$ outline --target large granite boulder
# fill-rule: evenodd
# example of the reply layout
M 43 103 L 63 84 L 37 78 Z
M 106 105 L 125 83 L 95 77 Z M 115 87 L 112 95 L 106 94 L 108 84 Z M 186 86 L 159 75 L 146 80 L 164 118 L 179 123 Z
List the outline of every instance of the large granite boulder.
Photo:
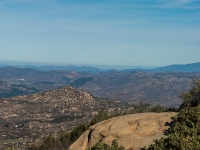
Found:
M 85 150 L 89 147 L 95 146 L 94 145 L 98 142 L 104 142 L 110 144 L 112 143 L 113 139 L 117 139 L 120 146 L 121 145 L 122 145 L 127 149 L 131 148 L 135 150 L 139 150 L 142 147 L 147 146 L 153 143 L 155 139 L 158 139 L 162 137 L 166 136 L 166 132 L 169 127 L 171 120 L 171 118 L 175 116 L 177 114 L 173 112 L 166 112 L 164 113 L 145 113 L 131 114 L 123 116 L 112 118 L 108 120 L 103 121 L 92 126 L 80 136 L 78 140 L 73 143 L 70 147 L 69 150 Z

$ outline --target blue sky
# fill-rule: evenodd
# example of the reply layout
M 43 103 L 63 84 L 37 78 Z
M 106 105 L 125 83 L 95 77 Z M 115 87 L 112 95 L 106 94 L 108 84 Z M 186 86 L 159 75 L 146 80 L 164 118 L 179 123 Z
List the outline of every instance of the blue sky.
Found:
M 0 59 L 7 59 L 30 62 L 66 64 L 83 64 L 125 66 L 133 66 L 137 65 L 144 66 L 163 66 L 173 64 L 183 64 L 196 62 L 200 62 L 200 0 L 0 0 Z

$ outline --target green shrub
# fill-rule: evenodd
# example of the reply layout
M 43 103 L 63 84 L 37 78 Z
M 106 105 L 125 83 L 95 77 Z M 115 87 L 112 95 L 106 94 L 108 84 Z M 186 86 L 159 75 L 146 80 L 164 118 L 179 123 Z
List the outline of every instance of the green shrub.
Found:
M 97 143 L 96 145 L 91 148 L 86 149 L 88 150 L 124 150 L 126 149 L 122 146 L 119 146 L 117 140 L 113 140 L 111 145 L 106 144 L 101 142 Z
M 164 110 L 166 109 L 162 106 L 158 104 L 154 106 L 153 106 L 150 111 L 153 112 L 157 112 L 158 113 L 166 111 Z
M 82 133 L 86 131 L 89 127 L 89 126 L 85 124 L 82 124 L 77 127 L 78 128 L 73 129 L 71 133 L 70 134 L 70 139 L 68 139 L 72 142 L 75 142 L 81 135 Z
M 184 99 L 183 100 L 183 102 L 180 106 L 180 109 L 187 107 L 195 107 L 199 105 L 200 103 L 200 80 L 193 80 L 193 86 L 190 90 L 190 91 L 186 93 L 182 93 L 180 96 L 180 98 Z
M 89 125 L 90 126 L 102 121 L 105 120 L 112 118 L 112 116 L 111 115 L 107 115 L 109 114 L 103 110 L 102 110 L 98 112 L 98 114 L 93 117 L 90 122 Z
M 130 113 L 131 114 L 138 113 L 142 113 L 149 112 L 150 111 L 150 107 L 151 105 L 147 103 L 141 102 L 133 107 L 135 108 L 131 110 Z

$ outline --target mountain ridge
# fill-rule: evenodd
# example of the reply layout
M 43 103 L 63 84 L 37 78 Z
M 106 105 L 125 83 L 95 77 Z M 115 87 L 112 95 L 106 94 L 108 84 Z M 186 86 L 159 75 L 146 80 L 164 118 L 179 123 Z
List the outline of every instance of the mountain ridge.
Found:
M 137 71 L 146 72 L 200 72 L 200 62 L 196 62 L 198 63 L 182 64 L 174 64 L 166 66 L 161 67 L 157 67 L 153 69 L 143 69 L 139 68 L 135 69 L 125 69 L 122 71 L 127 72 L 135 71 L 139 72 Z
M 60 70 L 42 71 L 32 69 L 7 67 L 9 68 L 0 68 L 0 81 L 7 82 L 6 85 L 0 84 L 0 91 L 1 89 L 0 97 L 4 97 L 15 96 L 23 94 L 35 93 L 41 91 L 53 90 L 66 85 L 72 86 L 81 90 L 88 91 L 93 95 L 97 97 L 102 97 L 114 100 L 119 100 L 125 102 L 134 103 L 145 102 L 153 104 L 160 104 L 169 107 L 179 106 L 182 100 L 178 98 L 182 92 L 186 92 L 190 87 L 192 83 L 192 79 L 199 78 L 200 74 L 199 72 L 138 72 L 134 71 L 128 72 L 115 71 L 107 72 L 103 72 L 96 74 L 91 74 L 87 72 L 63 71 Z M 6 95 L 2 93 L 7 93 Z
M 100 66 L 90 65 L 52 65 L 44 64 L 30 63 L 28 66 L 28 63 L 23 62 L 17 63 L 17 66 L 15 61 L 14 60 L 12 64 L 12 61 L 2 61 L 1 59 L 0 63 L 0 67 L 5 67 L 12 66 L 20 68 L 30 68 L 38 70 L 42 70 L 46 71 L 53 70 L 74 71 L 81 72 L 87 72 L 95 74 L 96 73 L 103 72 L 116 71 L 129 72 L 133 71 L 152 72 L 173 72 L 171 71 L 180 72 L 200 72 L 200 62 L 184 64 L 175 64 L 159 67 L 147 67 L 133 66 L 131 70 L 131 66 L 118 67 L 114 66 L 112 67 L 111 65 L 108 69 L 105 65 L 104 69 L 98 67 Z M 153 69 L 148 69 L 148 68 L 152 68 Z M 124 69 L 127 68 L 129 69 Z

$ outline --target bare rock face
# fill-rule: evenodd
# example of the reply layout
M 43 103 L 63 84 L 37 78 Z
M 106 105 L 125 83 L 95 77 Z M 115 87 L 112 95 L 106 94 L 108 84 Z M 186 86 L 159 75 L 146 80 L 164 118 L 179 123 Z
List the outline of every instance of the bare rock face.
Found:
M 98 142 L 103 142 L 108 144 L 112 144 L 113 139 L 117 139 L 120 146 L 121 145 L 122 145 L 127 149 L 131 148 L 135 150 L 139 150 L 141 148 L 145 146 L 148 146 L 153 143 L 155 139 L 158 139 L 165 136 L 164 133 L 169 127 L 169 123 L 171 122 L 171 118 L 175 116 L 177 114 L 173 112 L 167 112 L 165 113 L 147 113 L 131 114 L 117 117 L 106 120 L 92 126 L 86 131 L 81 135 L 81 137 L 70 146 L 69 150 L 84 150 L 95 145 Z

